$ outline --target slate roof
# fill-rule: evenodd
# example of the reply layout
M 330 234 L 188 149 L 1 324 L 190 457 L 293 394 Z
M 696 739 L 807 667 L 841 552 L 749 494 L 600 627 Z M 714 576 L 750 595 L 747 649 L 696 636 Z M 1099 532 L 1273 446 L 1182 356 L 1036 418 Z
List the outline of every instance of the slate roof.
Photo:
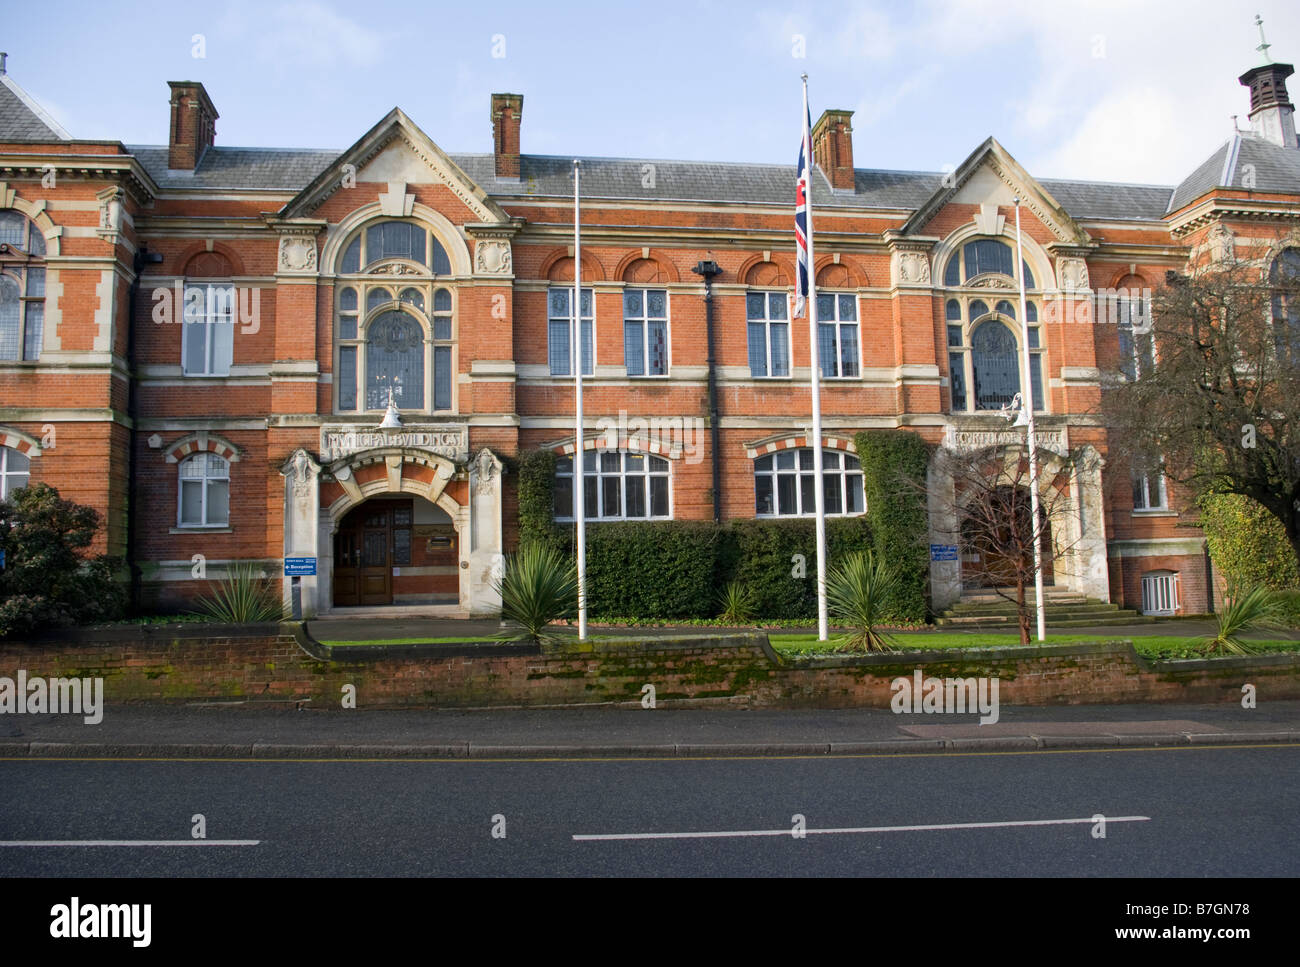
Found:
M 582 158 L 583 196 L 590 198 L 662 200 L 786 205 L 791 200 L 795 166 L 651 159 Z M 166 146 L 127 146 L 162 188 L 217 188 L 281 191 L 298 191 L 338 158 L 338 151 L 215 146 L 206 151 L 195 173 L 169 171 Z M 944 173 L 857 169 L 854 191 L 833 191 L 819 169 L 814 176 L 814 205 L 825 208 L 874 208 L 914 211 L 939 189 Z M 1171 193 L 1170 187 L 1043 179 L 1042 184 L 1075 218 L 1158 219 L 1164 215 Z M 572 159 L 567 156 L 522 155 L 520 181 L 496 179 L 492 154 L 449 154 L 466 175 L 493 197 L 528 195 L 568 197 L 572 195 Z M 654 188 L 644 187 L 648 164 L 654 166 Z
M 1242 187 L 1247 171 L 1252 171 L 1254 183 L 1251 187 L 1256 191 L 1300 194 L 1300 150 L 1280 146 L 1248 134 L 1237 134 L 1218 148 L 1175 189 L 1168 208 L 1170 212 L 1178 210 L 1216 187 Z
M 13 141 L 57 141 L 70 139 L 68 132 L 33 99 L 7 74 L 0 74 L 0 138 Z

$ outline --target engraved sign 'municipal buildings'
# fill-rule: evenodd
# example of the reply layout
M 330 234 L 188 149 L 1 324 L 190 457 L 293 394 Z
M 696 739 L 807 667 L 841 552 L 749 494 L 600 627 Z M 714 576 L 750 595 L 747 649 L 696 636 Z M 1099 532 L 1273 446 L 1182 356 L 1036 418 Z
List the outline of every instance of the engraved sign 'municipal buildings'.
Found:
M 1039 179 L 990 136 L 949 174 L 855 168 L 850 111 L 824 110 L 813 130 L 824 436 L 811 440 L 807 321 L 792 319 L 794 165 L 583 159 L 582 297 L 573 305 L 572 158 L 522 153 L 522 95 L 491 95 L 491 151 L 453 155 L 398 108 L 340 151 L 228 147 L 216 141 L 217 109 L 201 82 L 171 81 L 165 145 L 76 140 L 7 74 L 0 73 L 0 480 L 4 492 L 41 480 L 106 516 L 98 548 L 128 559 L 148 607 L 178 607 L 207 587 L 193 572 L 199 554 L 211 579 L 232 561 L 254 561 L 281 575 L 284 558 L 315 558 L 317 573 L 297 579 L 309 612 L 406 604 L 438 613 L 493 613 L 493 570 L 517 542 L 516 456 L 541 447 L 558 454 L 559 492 L 571 494 L 575 453 L 586 458 L 590 519 L 712 519 L 716 495 L 723 519 L 811 515 L 811 449 L 825 450 L 829 514 L 865 512 L 854 433 L 882 427 L 962 449 L 1020 440 L 1000 411 L 1019 392 L 1032 397 L 1044 450 L 1097 456 L 1069 480 L 1078 508 L 1051 572 L 1055 586 L 1151 612 L 1205 612 L 1210 575 L 1202 534 L 1188 524 L 1178 491 L 1155 471 L 1140 475 L 1108 456 L 1107 433 L 1094 414 L 1104 383 L 1160 364 L 1132 332 L 1143 295 L 1201 251 L 1287 259 L 1285 237 L 1300 210 L 1300 157 L 1283 64 L 1247 71 L 1252 123 L 1176 184 L 1156 186 Z M 1014 198 L 1021 198 L 1031 386 L 1022 388 Z M 931 576 L 936 609 L 962 593 L 964 562 L 939 552 Z M 585 370 L 587 429 L 575 441 L 573 366 Z M 709 425 L 709 379 L 717 385 L 717 446 Z M 712 293 L 713 357 L 709 352 L 706 282 Z M 1111 313 L 1116 291 L 1139 300 Z M 577 309 L 580 351 L 569 333 Z

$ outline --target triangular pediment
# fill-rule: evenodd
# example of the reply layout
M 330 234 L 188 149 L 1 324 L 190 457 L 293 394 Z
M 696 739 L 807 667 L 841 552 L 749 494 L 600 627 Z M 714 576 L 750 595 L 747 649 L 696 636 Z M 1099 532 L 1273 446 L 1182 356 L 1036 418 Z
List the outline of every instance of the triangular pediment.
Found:
M 454 194 L 484 223 L 509 222 L 509 216 L 444 152 L 399 108 L 394 109 L 337 158 L 278 213 L 280 218 L 310 218 L 322 203 L 342 187 L 346 181 L 417 184 L 443 184 Z
M 1057 242 L 1081 246 L 1092 244 L 1091 236 L 1071 217 L 1054 197 L 1016 161 L 995 138 L 989 137 L 975 150 L 912 215 L 902 227 L 901 234 L 923 234 L 925 226 L 949 204 L 989 206 L 1011 206 L 1016 198 L 1055 235 Z

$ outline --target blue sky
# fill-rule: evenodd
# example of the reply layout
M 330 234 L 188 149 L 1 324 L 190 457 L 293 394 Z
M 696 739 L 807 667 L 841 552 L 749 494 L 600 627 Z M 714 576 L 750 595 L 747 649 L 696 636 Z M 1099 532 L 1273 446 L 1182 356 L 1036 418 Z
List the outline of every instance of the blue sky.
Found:
M 856 166 L 937 171 L 955 165 L 992 133 L 1036 176 L 1162 183 L 1177 182 L 1229 136 L 1233 113 L 1244 123 L 1249 98 L 1235 78 L 1260 60 L 1254 14 L 1262 13 L 1273 59 L 1293 63 L 1300 57 L 1300 5 L 1285 1 L 1189 0 L 1143 3 L 1126 0 L 923 0 L 919 2 L 689 3 L 340 3 L 333 0 L 243 0 L 205 5 L 53 2 L 7 9 L 0 38 L 13 77 L 78 137 L 158 144 L 167 141 L 167 80 L 203 81 L 219 111 L 218 144 L 343 148 L 398 104 L 446 151 L 490 152 L 489 94 L 497 90 L 524 94 L 523 150 L 530 153 L 792 163 L 797 152 L 801 71 L 809 74 L 813 118 L 825 107 L 853 109 Z M 1293 98 L 1300 99 L 1299 75 L 1291 83 Z

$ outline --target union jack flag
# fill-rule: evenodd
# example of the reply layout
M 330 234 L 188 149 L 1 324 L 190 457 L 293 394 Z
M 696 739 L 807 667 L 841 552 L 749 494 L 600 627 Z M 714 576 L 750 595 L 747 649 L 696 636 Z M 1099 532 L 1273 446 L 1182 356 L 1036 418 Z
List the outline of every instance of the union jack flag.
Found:
M 812 149 L 810 115 L 808 111 L 806 86 L 804 96 L 805 118 L 797 168 L 795 226 L 797 250 L 797 282 L 795 316 L 800 318 L 805 312 L 809 290 L 809 252 L 811 241 L 811 210 L 810 206 Z

